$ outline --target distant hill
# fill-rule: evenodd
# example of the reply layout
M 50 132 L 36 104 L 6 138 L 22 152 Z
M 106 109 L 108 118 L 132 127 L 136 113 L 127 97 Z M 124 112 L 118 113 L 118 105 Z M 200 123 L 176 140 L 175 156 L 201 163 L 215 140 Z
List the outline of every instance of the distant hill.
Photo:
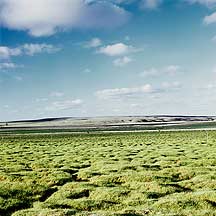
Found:
M 0 125 L 1 130 L 26 129 L 24 130 L 33 129 L 61 129 L 65 130 L 74 129 L 72 130 L 81 129 L 117 130 L 126 130 L 124 129 L 131 130 L 151 129 L 178 128 L 187 128 L 216 127 L 216 116 L 184 116 L 178 115 L 174 116 L 170 115 L 153 115 L 151 116 L 123 116 L 101 117 L 86 117 L 82 118 L 78 117 L 69 117 L 53 118 L 49 118 L 30 120 L 15 121 L 5 122 L 1 122 Z

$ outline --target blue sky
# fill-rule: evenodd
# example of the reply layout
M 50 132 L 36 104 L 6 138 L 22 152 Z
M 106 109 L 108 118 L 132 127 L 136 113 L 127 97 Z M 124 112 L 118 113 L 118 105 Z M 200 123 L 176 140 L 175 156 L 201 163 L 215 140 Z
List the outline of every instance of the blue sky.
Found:
M 92 0 L 0 0 L 0 120 L 10 120 L 68 116 L 91 116 L 168 114 L 175 115 L 215 115 L 216 71 L 216 0 Z

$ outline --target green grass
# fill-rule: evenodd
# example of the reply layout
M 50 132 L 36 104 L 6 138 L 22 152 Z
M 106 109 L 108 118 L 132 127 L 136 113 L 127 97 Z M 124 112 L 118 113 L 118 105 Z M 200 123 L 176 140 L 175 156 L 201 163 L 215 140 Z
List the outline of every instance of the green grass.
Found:
M 212 216 L 216 214 L 216 131 L 209 131 L 207 140 L 206 132 L 198 131 L 189 131 L 185 132 L 118 133 L 62 134 L 0 135 L 0 215 L 9 216 L 50 216 L 83 215 L 100 216 L 112 215 L 139 216 L 143 215 L 158 216 L 166 216 L 170 215 L 181 216 Z

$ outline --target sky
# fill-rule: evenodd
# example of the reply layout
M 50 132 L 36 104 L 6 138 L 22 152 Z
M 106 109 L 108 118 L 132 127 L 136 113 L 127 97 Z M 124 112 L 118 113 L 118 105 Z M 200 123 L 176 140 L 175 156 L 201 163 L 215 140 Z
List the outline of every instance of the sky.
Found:
M 0 121 L 70 116 L 75 117 L 108 116 L 137 115 L 215 115 L 216 103 L 216 0 L 58 0 L 0 0 Z

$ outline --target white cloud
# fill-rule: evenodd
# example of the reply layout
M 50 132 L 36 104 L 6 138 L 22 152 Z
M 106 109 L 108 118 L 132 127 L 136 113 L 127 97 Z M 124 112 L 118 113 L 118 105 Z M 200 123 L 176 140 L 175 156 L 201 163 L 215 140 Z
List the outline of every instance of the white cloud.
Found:
M 0 70 L 3 70 L 14 69 L 18 67 L 19 67 L 19 66 L 11 62 L 2 62 L 4 63 L 0 63 Z
M 51 92 L 50 95 L 52 97 L 60 97 L 64 96 L 64 93 L 62 92 L 55 91 L 57 92 Z
M 114 98 L 128 97 L 133 96 L 137 94 L 144 94 L 151 93 L 155 92 L 155 89 L 153 89 L 152 85 L 149 84 L 145 84 L 145 85 L 137 87 L 129 88 L 122 88 L 106 89 L 98 91 L 94 94 L 100 99 L 110 99 Z
M 216 82 L 214 82 L 206 84 L 203 88 L 202 86 L 202 89 L 207 90 L 211 92 L 215 91 L 213 92 L 215 92 L 216 88 Z
M 214 84 L 208 84 L 205 88 L 209 90 L 215 89 L 216 85 Z
M 15 76 L 14 79 L 18 81 L 23 81 L 23 77 L 19 76 Z
M 125 36 L 124 40 L 125 38 L 125 41 L 130 41 L 131 37 L 130 39 L 130 36 L 126 35 L 128 36 Z
M 135 103 L 129 105 L 133 108 L 141 107 L 140 106 L 142 105 Z
M 177 81 L 173 81 L 175 82 L 163 82 L 162 85 L 161 89 L 166 90 L 164 91 L 171 89 L 179 89 L 183 86 L 180 85 L 182 84 Z
M 181 69 L 180 66 L 176 65 L 170 65 L 166 67 L 163 69 L 163 72 L 169 75 L 176 75 L 180 70 Z
M 104 54 L 108 56 L 122 56 L 128 54 L 132 52 L 135 52 L 136 50 L 133 46 L 127 45 L 123 43 L 115 43 L 117 44 L 108 45 L 104 47 L 101 47 L 98 51 L 98 53 Z
M 83 103 L 84 102 L 80 99 L 75 99 L 77 100 L 73 100 L 57 101 L 53 102 L 50 106 L 46 107 L 46 110 L 51 111 L 66 110 L 73 109 L 81 107 L 81 106 Z
M 143 9 L 153 10 L 158 8 L 162 3 L 164 1 L 160 0 L 142 0 L 140 4 L 140 8 Z
M 52 35 L 59 31 L 62 31 L 73 28 L 102 28 L 113 27 L 118 26 L 123 24 L 127 21 L 130 16 L 130 14 L 122 8 L 116 5 L 111 2 L 105 1 L 97 1 L 75 0 L 37 0 L 33 1 L 27 0 L 1 0 L 1 4 L 0 15 L 1 25 L 8 28 L 18 30 L 23 30 L 28 32 L 29 34 L 37 37 L 42 36 L 47 36 Z
M 17 56 L 22 54 L 22 53 L 20 49 L 21 48 L 11 48 L 4 46 L 0 46 L 0 59 L 7 59 L 11 57 L 12 56 Z
M 216 35 L 212 37 L 211 41 L 215 43 L 216 43 Z
M 142 77 L 152 77 L 157 76 L 161 73 L 157 70 L 159 69 L 153 68 L 149 68 L 151 69 L 147 69 L 140 73 L 139 75 Z
M 132 61 L 133 60 L 129 57 L 125 56 L 124 57 L 116 59 L 113 61 L 113 64 L 118 67 L 122 67 L 126 65 Z
M 97 38 L 92 38 L 91 40 L 86 43 L 85 47 L 88 48 L 94 48 L 98 47 L 102 45 L 102 43 L 101 39 Z
M 185 0 L 188 2 L 192 4 L 197 3 L 205 6 L 209 8 L 214 8 L 216 5 L 216 0 Z M 216 21 L 216 12 L 213 13 L 209 15 L 204 17 L 203 22 L 208 25 L 209 24 L 215 23 Z
M 209 24 L 215 23 L 216 21 L 216 12 L 212 13 L 211 15 L 207 16 L 204 17 L 204 23 L 208 25 Z
M 12 48 L 4 46 L 0 46 L 0 59 L 8 59 L 14 56 L 16 56 L 27 55 L 32 56 L 36 54 L 43 53 L 52 53 L 56 52 L 60 50 L 60 48 L 54 46 L 49 44 L 41 43 L 43 44 L 25 44 L 21 46 L 15 47 L 17 48 Z
M 135 87 L 129 88 L 117 88 L 100 90 L 95 93 L 96 97 L 97 97 L 100 99 L 105 99 L 103 100 L 110 99 L 120 99 L 131 98 L 133 99 L 139 96 L 150 95 L 158 93 L 163 93 L 177 91 L 175 90 L 180 90 L 182 86 L 181 85 L 179 82 L 175 81 L 176 82 L 166 82 L 162 83 L 160 87 L 156 88 L 154 87 L 150 84 L 146 84 L 142 86 Z
M 212 7 L 216 4 L 216 0 L 185 0 L 188 2 L 192 4 L 196 3 L 204 5 L 208 7 Z
M 158 76 L 167 75 L 173 76 L 180 72 L 181 68 L 179 65 L 170 65 L 160 69 L 156 68 L 152 67 L 154 68 L 147 69 L 140 73 L 139 75 L 142 77 L 154 77 Z
M 109 0 L 117 4 L 129 4 L 137 0 Z
M 52 45 L 43 43 L 41 44 L 24 44 L 21 48 L 24 54 L 31 56 L 36 55 L 34 54 L 45 53 L 54 53 L 60 50 L 60 48 L 58 48 Z
M 37 98 L 36 97 L 35 102 L 40 103 L 40 102 L 44 102 L 48 101 L 48 98 Z
M 91 73 L 91 69 L 87 68 L 82 72 L 85 73 Z
M 212 73 L 215 74 L 216 74 L 216 66 L 214 66 L 212 70 Z

